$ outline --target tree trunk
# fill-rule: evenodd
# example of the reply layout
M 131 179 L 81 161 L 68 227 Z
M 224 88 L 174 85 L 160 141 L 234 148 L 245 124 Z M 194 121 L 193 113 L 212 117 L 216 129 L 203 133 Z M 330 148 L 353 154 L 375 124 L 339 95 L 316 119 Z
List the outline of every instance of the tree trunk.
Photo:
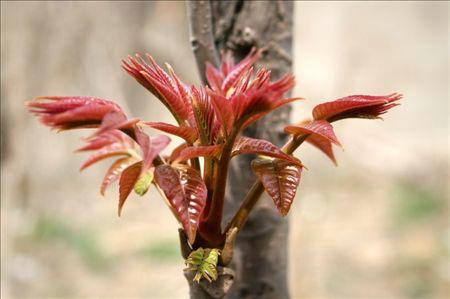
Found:
M 293 2 L 289 1 L 244 1 L 210 1 L 210 3 L 197 4 L 197 8 L 190 7 L 191 34 L 197 11 L 197 18 L 203 17 L 197 10 L 210 6 L 212 29 L 215 46 L 221 50 L 232 50 L 237 61 L 244 58 L 253 47 L 266 49 L 259 65 L 271 69 L 272 80 L 291 70 Z M 280 217 L 271 200 L 265 194 L 252 212 L 247 222 L 237 238 L 233 261 L 231 266 L 234 270 L 234 284 L 225 297 L 230 299 L 239 298 L 272 298 L 280 299 L 289 298 L 287 279 L 288 219 Z M 226 224 L 239 207 L 246 193 L 256 178 L 251 171 L 250 164 L 255 156 L 239 156 L 232 161 L 229 177 L 224 219 Z M 243 134 L 250 137 L 266 139 L 279 146 L 286 142 L 287 137 L 283 132 L 283 127 L 289 122 L 290 107 L 286 106 L 273 112 L 247 129 Z M 212 46 L 201 40 L 201 35 L 199 40 L 191 40 L 193 48 L 200 45 L 208 49 Z M 199 55 L 197 50 L 196 57 L 200 71 L 207 55 Z

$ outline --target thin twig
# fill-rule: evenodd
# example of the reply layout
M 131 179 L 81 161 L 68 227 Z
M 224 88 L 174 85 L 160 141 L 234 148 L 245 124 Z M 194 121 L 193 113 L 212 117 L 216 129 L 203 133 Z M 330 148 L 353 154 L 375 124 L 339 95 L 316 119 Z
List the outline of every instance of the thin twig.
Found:
M 205 73 L 206 67 L 206 62 L 209 62 L 215 66 L 217 66 L 219 62 L 216 46 L 215 45 L 212 27 L 212 15 L 210 2 L 206 0 L 189 0 L 186 2 L 190 28 L 190 40 L 192 49 L 195 56 L 200 76 L 203 84 L 206 84 L 206 77 Z

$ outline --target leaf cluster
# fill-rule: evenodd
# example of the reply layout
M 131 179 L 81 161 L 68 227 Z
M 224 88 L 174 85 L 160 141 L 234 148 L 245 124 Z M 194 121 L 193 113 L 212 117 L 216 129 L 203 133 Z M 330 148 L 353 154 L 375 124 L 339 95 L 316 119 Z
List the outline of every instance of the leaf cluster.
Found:
M 95 128 L 94 132 L 83 141 L 87 144 L 80 148 L 78 152 L 93 152 L 81 167 L 81 171 L 101 160 L 113 157 L 117 158 L 106 172 L 101 185 L 101 195 L 115 181 L 119 181 L 119 195 L 118 210 L 119 216 L 127 198 L 133 190 L 143 197 L 152 184 L 157 188 L 180 224 L 194 253 L 188 258 L 188 264 L 201 274 L 197 278 L 215 279 L 218 251 L 201 248 L 224 248 L 228 229 L 241 226 L 261 194 L 256 191 L 265 189 L 282 216 L 287 215 L 294 200 L 304 166 L 292 153 L 304 141 L 318 148 L 336 164 L 333 145 L 341 146 L 334 132 L 332 122 L 350 118 L 378 118 L 396 105 L 402 96 L 398 94 L 383 96 L 354 95 L 319 104 L 312 110 L 312 118 L 287 126 L 284 131 L 291 136 L 291 140 L 281 148 L 265 140 L 242 136 L 242 131 L 255 121 L 278 108 L 301 98 L 288 98 L 284 96 L 295 85 L 294 78 L 290 73 L 273 82 L 269 69 L 262 68 L 255 71 L 253 65 L 262 55 L 261 51 L 254 50 L 239 63 L 235 63 L 230 53 L 225 53 L 219 67 L 208 64 L 206 68 L 207 86 L 187 86 L 175 73 L 171 66 L 167 64 L 167 72 L 162 69 L 148 53 L 144 58 L 139 55 L 123 60 L 123 69 L 155 96 L 173 115 L 175 123 L 151 122 L 127 117 L 122 108 L 112 101 L 95 97 L 65 96 L 53 96 L 39 97 L 27 103 L 30 112 L 38 116 L 43 124 L 59 131 L 84 128 Z M 235 216 L 240 225 L 232 221 L 223 232 L 221 225 L 225 200 L 228 169 L 232 158 L 242 154 L 254 154 L 259 156 L 252 164 L 252 169 L 262 186 L 252 188 Z M 179 137 L 184 141 L 168 155 L 161 154 L 172 139 L 164 135 L 149 136 L 145 131 L 146 127 Z

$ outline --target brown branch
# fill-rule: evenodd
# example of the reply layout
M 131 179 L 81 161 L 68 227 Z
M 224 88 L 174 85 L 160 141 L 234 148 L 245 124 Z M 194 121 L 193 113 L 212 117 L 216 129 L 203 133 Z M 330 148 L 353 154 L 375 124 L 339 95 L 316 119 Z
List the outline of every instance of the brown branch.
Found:
M 186 2 L 190 29 L 190 41 L 193 52 L 195 56 L 199 73 L 203 83 L 206 84 L 206 78 L 205 74 L 206 66 L 206 62 L 211 62 L 214 66 L 218 66 L 219 60 L 214 40 L 212 28 L 212 18 L 210 2 L 205 0 L 189 0 Z
M 226 237 L 225 244 L 222 250 L 221 257 L 220 255 L 221 263 L 223 266 L 227 266 L 231 261 L 233 256 L 234 244 L 237 236 L 238 230 L 237 228 L 233 228 L 226 233 Z

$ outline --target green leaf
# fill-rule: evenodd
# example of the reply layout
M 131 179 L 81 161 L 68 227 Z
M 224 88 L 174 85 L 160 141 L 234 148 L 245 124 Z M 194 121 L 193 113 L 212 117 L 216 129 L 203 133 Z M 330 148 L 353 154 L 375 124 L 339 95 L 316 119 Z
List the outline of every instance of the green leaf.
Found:
M 150 170 L 142 175 L 136 183 L 134 187 L 134 189 L 135 193 L 141 196 L 143 196 L 148 190 L 153 180 L 154 175 L 153 174 L 153 170 Z
M 220 249 L 207 249 L 199 248 L 191 253 L 186 261 L 186 265 L 189 267 L 184 270 L 188 271 L 192 271 L 196 272 L 193 280 L 199 283 L 202 278 L 206 278 L 210 282 L 217 279 L 217 268 L 218 258 L 220 254 Z

